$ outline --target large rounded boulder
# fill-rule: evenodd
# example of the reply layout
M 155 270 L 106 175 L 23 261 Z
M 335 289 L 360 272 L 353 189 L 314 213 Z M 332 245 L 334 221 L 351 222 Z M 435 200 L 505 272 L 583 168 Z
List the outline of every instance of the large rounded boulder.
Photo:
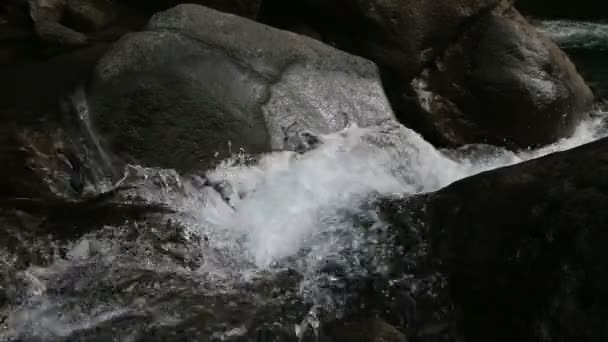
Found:
M 181 5 L 153 17 L 144 31 L 124 36 L 99 62 L 87 87 L 83 108 L 88 110 L 93 128 L 101 137 L 102 145 L 118 156 L 116 160 L 175 168 L 185 171 L 206 167 L 218 157 L 222 158 L 241 149 L 251 153 L 294 147 L 293 139 L 302 133 L 321 134 L 337 131 L 353 124 L 365 126 L 395 119 L 382 88 L 377 68 L 372 62 L 345 53 L 312 39 L 276 29 L 242 18 L 195 5 Z
M 408 1 L 372 1 L 344 0 L 336 2 L 313 0 L 301 0 L 288 5 L 278 0 L 263 2 L 259 17 L 264 22 L 298 32 L 303 32 L 350 52 L 369 58 L 381 67 L 385 88 L 399 119 L 437 145 L 454 146 L 480 142 L 498 144 L 516 148 L 547 144 L 569 135 L 592 107 L 593 95 L 568 58 L 554 43 L 539 33 L 521 17 L 508 0 Z M 347 18 L 338 25 L 333 25 L 338 19 Z
M 286 29 L 310 34 L 343 49 L 370 59 L 398 74 L 411 78 L 418 74 L 424 65 L 432 61 L 434 57 L 448 45 L 460 28 L 473 18 L 496 6 L 502 0 L 461 0 L 457 1 L 395 0 L 384 1 L 342 0 L 334 1 L 312 0 L 301 0 L 289 2 L 278 0 L 267 0 L 262 3 L 258 19 L 271 25 Z M 340 19 L 340 25 L 335 24 Z
M 503 9 L 499 8 L 478 19 L 430 66 L 424 69 L 420 76 L 414 79 L 413 86 L 421 112 L 427 120 L 426 125 L 445 144 L 456 145 L 479 141 L 513 147 L 525 147 L 549 144 L 572 134 L 577 126 L 587 115 L 593 105 L 593 95 L 571 61 L 553 42 L 538 32 L 513 8 Z

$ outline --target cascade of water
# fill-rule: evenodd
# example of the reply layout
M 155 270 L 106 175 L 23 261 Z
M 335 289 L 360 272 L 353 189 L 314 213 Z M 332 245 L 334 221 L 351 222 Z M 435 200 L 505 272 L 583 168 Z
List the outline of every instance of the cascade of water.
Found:
M 106 172 L 111 172 L 112 168 L 112 163 L 110 158 L 102 146 L 97 134 L 92 126 L 90 110 L 85 91 L 84 86 L 80 85 L 76 89 L 71 96 L 71 103 L 73 110 L 77 116 L 78 121 L 86 135 L 87 142 L 95 149 L 95 152 L 99 157 L 101 165 L 97 165 L 101 168 L 101 175 L 98 175 L 100 179 L 105 178 L 103 174 Z

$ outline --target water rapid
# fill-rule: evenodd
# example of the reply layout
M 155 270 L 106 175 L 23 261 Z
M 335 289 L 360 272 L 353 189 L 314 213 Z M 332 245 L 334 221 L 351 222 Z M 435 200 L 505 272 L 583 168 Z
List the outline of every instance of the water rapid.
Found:
M 370 128 L 351 127 L 339 132 L 319 137 L 321 143 L 318 147 L 305 153 L 275 152 L 259 156 L 236 155 L 202 176 L 183 178 L 171 171 L 132 167 L 131 175 L 141 181 L 140 195 L 165 203 L 177 210 L 166 229 L 178 227 L 187 233 L 176 237 L 156 227 L 128 221 L 121 229 L 112 226 L 85 235 L 79 240 L 57 248 L 65 250 L 65 254 L 46 267 L 31 267 L 15 276 L 22 286 L 15 290 L 20 300 L 14 303 L 0 334 L 1 341 L 52 341 L 83 340 L 96 328 L 110 325 L 120 341 L 136 340 L 137 333 L 176 325 L 195 316 L 198 308 L 184 309 L 184 301 L 212 303 L 222 300 L 212 316 L 206 316 L 210 325 L 214 320 L 237 321 L 233 326 L 219 325 L 223 328 L 213 332 L 213 340 L 229 340 L 246 332 L 245 321 L 262 320 L 274 304 L 238 304 L 245 289 L 290 269 L 302 276 L 295 281 L 293 298 L 301 298 L 307 305 L 291 304 L 300 311 L 320 306 L 337 306 L 336 301 L 318 285 L 323 282 L 319 271 L 331 261 L 349 275 L 382 271 L 383 262 L 378 240 L 355 229 L 364 219 L 371 228 L 382 223 L 366 205 L 376 196 L 401 196 L 435 191 L 465 177 L 487 170 L 516 163 L 590 142 L 606 135 L 602 114 L 582 124 L 572 137 L 538 150 L 514 152 L 489 146 L 468 146 L 458 150 L 438 150 L 412 131 L 398 124 Z M 313 310 L 307 317 L 308 325 L 315 326 Z M 295 327 L 295 333 L 301 333 L 306 324 Z

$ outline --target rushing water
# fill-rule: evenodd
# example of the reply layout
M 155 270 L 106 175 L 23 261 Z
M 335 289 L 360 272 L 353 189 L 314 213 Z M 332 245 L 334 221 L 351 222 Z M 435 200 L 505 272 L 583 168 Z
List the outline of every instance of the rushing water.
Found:
M 606 134 L 599 117 L 581 125 L 573 137 L 539 150 L 515 153 L 490 147 L 472 146 L 456 151 L 438 151 L 414 132 L 401 126 L 366 128 L 352 127 L 340 132 L 323 136 L 320 147 L 306 153 L 276 152 L 259 157 L 257 161 L 242 163 L 243 155 L 226 161 L 206 175 L 209 183 L 216 184 L 216 189 L 200 186 L 201 181 L 184 180 L 171 172 L 134 168 L 134 175 L 157 185 L 146 190 L 146 196 L 169 204 L 180 211 L 173 217 L 195 238 L 188 243 L 198 249 L 182 254 L 196 256 L 203 261 L 180 265 L 155 250 L 155 246 L 144 238 L 131 239 L 110 227 L 100 233 L 90 234 L 70 245 L 66 256 L 46 268 L 32 267 L 18 275 L 23 285 L 22 301 L 15 304 L 0 337 L 1 341 L 19 337 L 26 341 L 70 341 L 74 334 L 108 324 L 113 325 L 121 341 L 136 335 L 137 328 L 170 325 L 183 319 L 183 304 L 173 307 L 167 304 L 154 308 L 157 296 L 137 287 L 142 278 L 150 277 L 151 287 L 164 294 L 186 288 L 206 293 L 238 294 L 239 285 L 254 281 L 264 274 L 291 268 L 304 276 L 299 285 L 300 295 L 312 303 L 327 305 L 326 295 L 317 288 L 319 270 L 329 259 L 338 258 L 347 273 L 370 272 L 369 264 L 364 268 L 362 260 L 382 254 L 371 249 L 368 239 L 354 229 L 353 213 L 374 195 L 413 194 L 437 190 L 457 180 L 485 170 L 515 163 L 589 142 Z M 221 340 L 242 333 L 245 328 L 239 324 L 224 331 Z M 383 261 L 374 259 L 371 266 L 380 269 Z M 171 251 L 171 242 L 161 245 L 162 251 Z
M 482 171 L 519 162 L 576 146 L 595 140 L 600 134 L 601 118 L 582 123 L 573 137 L 538 150 L 515 153 L 491 147 L 469 146 L 459 151 L 439 151 L 411 130 L 403 127 L 388 129 L 354 127 L 341 132 L 324 136 L 322 146 L 302 155 L 289 152 L 281 152 L 264 156 L 258 164 L 251 166 L 231 165 L 230 160 L 207 175 L 213 182 L 225 182 L 230 188 L 229 205 L 221 201 L 220 206 L 233 206 L 229 209 L 218 210 L 217 202 L 209 206 L 203 206 L 200 210 L 199 222 L 205 227 L 233 232 L 246 237 L 245 250 L 258 267 L 264 267 L 301 249 L 310 238 L 328 229 L 327 223 L 335 213 L 348 208 L 357 206 L 357 201 L 366 200 L 372 192 L 384 195 L 395 194 L 413 194 L 435 191 L 455 181 Z
M 343 131 L 323 136 L 318 147 L 305 153 L 276 152 L 248 159 L 245 154 L 236 155 L 202 177 L 183 179 L 172 171 L 131 167 L 131 179 L 141 185 L 134 193 L 149 200 L 165 203 L 177 210 L 166 227 L 153 223 L 129 222 L 119 227 L 110 226 L 84 235 L 76 241 L 56 247 L 66 251 L 47 267 L 31 267 L 15 275 L 14 299 L 0 326 L 0 341 L 140 341 L 142 331 L 163 341 L 162 327 L 179 329 L 181 322 L 202 322 L 211 329 L 207 340 L 230 341 L 246 334 L 248 327 L 275 323 L 278 315 L 294 326 L 292 333 L 300 336 L 308 328 L 318 328 L 317 306 L 326 311 L 339 310 L 339 300 L 322 288 L 323 279 L 319 271 L 332 259 L 344 273 L 352 275 L 383 271 L 382 248 L 373 236 L 363 235 L 357 228 L 362 216 L 372 228 L 382 223 L 366 205 L 374 197 L 432 192 L 458 180 L 486 170 L 513 164 L 590 142 L 607 135 L 603 112 L 581 124 L 572 137 L 538 150 L 514 152 L 489 146 L 469 146 L 456 150 L 437 150 L 414 132 L 400 125 L 367 128 L 351 127 Z M 546 21 L 539 24 L 542 30 L 567 49 L 607 50 L 608 25 L 559 21 Z M 283 273 L 288 268 L 302 276 L 293 281 L 282 280 L 279 285 L 293 288 L 294 293 L 263 296 L 264 280 Z M 48 254 L 57 254 L 54 241 L 49 241 Z M 181 231 L 174 236 L 166 232 L 174 229 Z
M 608 51 L 608 22 L 588 22 L 564 20 L 545 20 L 537 23 L 538 29 L 547 35 L 557 43 L 561 47 L 567 49 L 576 49 L 581 48 L 595 50 Z

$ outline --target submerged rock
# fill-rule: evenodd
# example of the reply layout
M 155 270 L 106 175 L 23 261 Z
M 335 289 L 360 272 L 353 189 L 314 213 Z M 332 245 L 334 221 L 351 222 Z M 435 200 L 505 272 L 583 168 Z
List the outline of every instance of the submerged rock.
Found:
M 194 5 L 181 5 L 153 17 L 145 31 L 125 36 L 102 58 L 87 89 L 88 99 L 93 124 L 108 146 L 120 159 L 188 171 L 206 166 L 217 157 L 221 158 L 243 149 L 250 153 L 282 149 L 288 135 L 305 130 L 320 134 L 337 131 L 351 124 L 366 126 L 394 119 L 381 86 L 377 70 L 373 63 L 344 53 L 311 39 L 275 29 L 241 18 Z
M 347 0 L 335 2 L 312 0 L 300 0 L 289 4 L 279 0 L 264 1 L 260 15 L 260 21 L 301 33 L 302 27 L 317 33 L 318 38 L 344 50 L 369 58 L 381 67 L 384 86 L 399 119 L 409 127 L 414 129 L 436 145 L 457 146 L 473 143 L 489 143 L 512 147 L 526 147 L 551 143 L 570 134 L 591 108 L 593 95 L 564 53 L 545 37 L 540 34 L 519 15 L 509 0 L 409 1 L 365 1 Z M 342 25 L 334 25 L 338 17 Z

